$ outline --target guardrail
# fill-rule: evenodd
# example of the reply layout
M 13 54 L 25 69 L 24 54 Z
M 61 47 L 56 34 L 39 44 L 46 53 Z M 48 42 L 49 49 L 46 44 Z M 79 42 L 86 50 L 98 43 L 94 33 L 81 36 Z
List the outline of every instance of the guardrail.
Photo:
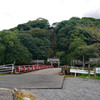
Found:
M 77 74 L 89 74 L 89 71 L 90 70 L 86 70 L 74 69 L 70 69 L 70 73 L 75 73 L 75 77 L 76 75 Z M 90 71 L 90 75 L 91 73 L 93 76 L 94 72 L 95 71 Z
M 62 66 L 62 72 L 65 72 L 67 74 L 74 73 L 76 77 L 76 74 L 89 74 L 89 76 L 95 74 L 95 73 L 94 69 L 89 67 L 87 68 L 83 68 L 75 67 L 66 65 L 65 64 L 63 68 Z
M 5 65 L 1 65 L 0 68 L 0 73 L 13 73 L 14 69 L 14 64 L 7 64 Z
M 38 70 L 43 69 L 50 68 L 54 68 L 54 66 L 50 65 L 21 65 L 20 67 L 19 65 L 17 70 L 20 74 L 20 72 L 26 72 Z

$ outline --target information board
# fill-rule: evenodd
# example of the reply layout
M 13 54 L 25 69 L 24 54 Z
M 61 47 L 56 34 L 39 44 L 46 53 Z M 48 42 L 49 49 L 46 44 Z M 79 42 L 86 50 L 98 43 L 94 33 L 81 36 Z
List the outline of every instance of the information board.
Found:
M 96 68 L 96 74 L 100 74 L 100 68 Z

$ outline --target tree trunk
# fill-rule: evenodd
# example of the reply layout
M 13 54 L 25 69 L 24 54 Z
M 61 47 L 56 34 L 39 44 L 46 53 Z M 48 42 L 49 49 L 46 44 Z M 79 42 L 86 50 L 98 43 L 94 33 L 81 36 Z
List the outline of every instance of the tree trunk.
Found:
M 83 54 L 83 69 L 85 66 L 85 59 Z

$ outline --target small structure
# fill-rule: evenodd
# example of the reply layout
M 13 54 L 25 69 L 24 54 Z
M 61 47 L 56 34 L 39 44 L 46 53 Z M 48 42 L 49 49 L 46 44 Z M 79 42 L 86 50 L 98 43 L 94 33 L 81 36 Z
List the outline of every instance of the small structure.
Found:
M 73 67 L 74 65 L 81 66 L 82 65 L 82 61 L 80 60 L 73 60 Z
M 58 58 L 49 58 L 46 60 L 52 64 L 50 65 L 57 64 L 58 64 L 58 67 L 60 67 L 60 59 Z
M 96 62 L 100 60 L 100 58 L 91 58 L 90 57 L 89 62 Z

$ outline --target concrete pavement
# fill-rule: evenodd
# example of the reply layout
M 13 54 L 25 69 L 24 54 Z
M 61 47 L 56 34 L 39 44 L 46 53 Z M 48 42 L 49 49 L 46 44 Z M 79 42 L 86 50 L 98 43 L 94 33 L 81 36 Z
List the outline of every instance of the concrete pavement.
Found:
M 61 73 L 61 68 L 49 68 L 47 69 L 39 70 L 27 73 L 25 74 L 47 74 L 45 75 L 49 74 L 54 75 L 59 75 L 60 71 Z
M 33 74 L 34 72 L 29 73 L 25 74 L 15 75 L 6 75 L 0 76 L 0 88 L 9 88 L 11 89 L 16 88 L 20 89 L 18 88 L 27 89 L 44 89 L 42 88 L 47 89 L 60 88 L 58 89 L 62 88 L 63 84 L 64 76 L 61 76 L 58 74 L 59 75 L 54 75 L 49 73 L 49 74 L 40 74 L 37 70 L 37 74 Z M 50 70 L 50 71 L 48 69 L 48 72 L 53 72 L 53 68 L 51 69 Z M 57 70 L 56 72 L 55 70 L 56 74 L 57 74 Z M 42 72 L 43 73 L 43 70 L 41 70 Z M 58 72 L 59 74 L 59 70 Z

